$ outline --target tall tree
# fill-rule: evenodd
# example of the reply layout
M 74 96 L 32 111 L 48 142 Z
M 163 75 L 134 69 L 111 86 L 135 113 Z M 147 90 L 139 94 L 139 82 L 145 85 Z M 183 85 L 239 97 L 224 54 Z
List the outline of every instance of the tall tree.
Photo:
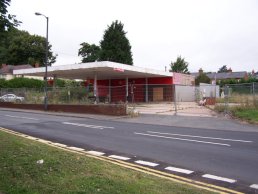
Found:
M 20 22 L 17 20 L 15 15 L 8 14 L 8 12 L 7 8 L 10 4 L 11 0 L 0 0 L 0 39 L 1 41 L 3 37 L 6 32 L 9 31 L 10 28 L 18 26 Z
M 124 25 L 120 22 L 116 21 L 112 22 L 111 26 L 108 26 L 107 30 L 105 30 L 103 38 L 104 39 L 100 41 L 101 50 L 100 55 L 100 60 L 103 61 L 110 61 L 122 63 L 130 65 L 134 64 L 133 63 L 131 48 L 130 43 L 126 36 L 126 32 L 123 29 Z
M 201 73 L 196 77 L 195 81 L 195 85 L 199 85 L 201 83 L 210 83 L 211 80 L 210 79 L 205 73 Z
M 81 48 L 79 50 L 78 55 L 82 57 L 82 61 L 83 63 L 90 62 L 98 61 L 100 57 L 100 51 L 101 51 L 100 47 L 94 44 L 91 44 L 84 42 L 80 44 L 81 46 Z
M 218 73 L 227 72 L 228 72 L 228 69 L 226 65 L 223 65 L 220 69 L 219 67 Z
M 14 15 L 12 15 L 8 14 L 8 9 L 7 9 L 10 4 L 11 0 L 0 0 L 0 58 L 4 58 L 2 57 L 5 56 L 7 52 L 6 45 L 8 44 L 7 42 L 7 38 L 9 31 L 19 25 L 20 22 L 17 20 L 16 19 Z
M 176 62 L 171 62 L 171 64 L 170 64 L 172 72 L 176 72 L 181 73 L 189 74 L 188 66 L 188 62 L 184 61 L 186 60 L 180 56 L 178 56 Z
M 13 29 L 9 31 L 7 36 L 6 39 L 6 43 L 5 52 L 1 53 L 0 56 L 0 63 L 12 64 L 15 65 L 24 64 L 28 64 L 35 65 L 33 64 L 38 63 L 42 66 L 44 65 L 45 61 L 45 38 L 40 36 L 35 35 L 31 35 L 27 32 L 25 31 L 21 31 L 17 29 L 13 28 Z M 52 45 L 48 44 L 48 57 L 49 63 L 50 65 L 54 63 L 56 61 L 56 57 L 51 50 Z

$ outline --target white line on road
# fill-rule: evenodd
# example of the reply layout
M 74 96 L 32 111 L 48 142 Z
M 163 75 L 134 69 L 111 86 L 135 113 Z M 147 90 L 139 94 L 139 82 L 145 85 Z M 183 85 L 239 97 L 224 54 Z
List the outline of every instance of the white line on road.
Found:
M 186 174 L 190 174 L 194 172 L 194 171 L 189 170 L 180 168 L 172 167 L 168 166 L 170 167 L 166 167 L 165 169 L 171 171 L 178 172 Z
M 82 148 L 74 147 L 70 147 L 68 148 L 76 151 L 84 151 L 84 149 Z
M 67 145 L 59 143 L 54 143 L 52 144 L 60 147 L 67 147 Z
M 114 127 L 103 126 L 91 125 L 77 123 L 63 122 L 62 123 L 62 124 L 69 125 L 77 126 L 82 127 L 90 128 L 99 129 L 103 129 L 107 128 L 114 129 Z
M 108 157 L 121 160 L 129 160 L 130 158 L 116 155 L 111 155 Z
M 258 189 L 258 184 L 254 184 L 250 185 L 250 187 L 254 189 Z
M 211 144 L 225 146 L 232 146 L 229 144 L 225 144 L 213 142 L 200 141 L 191 139 L 185 139 L 172 137 L 164 136 L 156 135 L 141 133 L 134 132 L 134 134 L 146 136 L 157 137 L 169 139 L 172 139 L 184 141 L 194 142 L 207 144 Z
M 95 151 L 88 151 L 87 153 L 98 156 L 101 156 L 105 154 L 106 153 Z
M 17 118 L 24 119 L 35 120 L 39 120 L 39 119 L 27 117 L 14 116 L 10 115 L 5 115 L 6 117 Z
M 27 139 L 36 140 L 37 138 L 30 136 L 26 136 Z
M 206 175 L 202 175 L 202 177 L 210 179 L 219 180 L 217 181 L 222 181 L 230 183 L 235 183 L 236 181 L 237 180 L 222 177 L 217 176 L 209 174 L 204 174 Z
M 148 166 L 154 167 L 159 165 L 159 164 L 146 161 L 141 160 L 138 160 L 134 162 L 136 163 Z
M 148 133 L 162 134 L 165 135 L 172 135 L 176 136 L 191 137 L 201 138 L 208 139 L 213 139 L 217 140 L 230 141 L 241 142 L 248 143 L 252 143 L 253 141 L 244 140 L 234 139 L 230 139 L 220 138 L 214 137 L 198 136 L 186 135 L 182 134 L 166 133 L 156 132 L 152 131 L 148 131 Z
M 39 139 L 36 141 L 43 143 L 51 143 L 51 142 L 46 140 L 40 139 Z

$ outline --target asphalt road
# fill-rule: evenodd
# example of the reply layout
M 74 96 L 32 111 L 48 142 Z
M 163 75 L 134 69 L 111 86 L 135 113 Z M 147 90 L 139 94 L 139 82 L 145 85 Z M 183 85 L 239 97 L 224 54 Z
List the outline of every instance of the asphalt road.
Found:
M 209 130 L 192 127 L 181 127 L 125 122 L 68 117 L 19 112 L 5 111 L 0 111 L 0 126 L 37 137 L 73 146 L 89 149 L 89 148 L 101 151 L 107 151 L 125 156 L 148 159 L 154 162 L 155 161 L 190 170 L 200 173 L 206 173 L 229 178 L 234 179 L 247 184 L 258 184 L 258 132 L 246 132 L 227 130 Z

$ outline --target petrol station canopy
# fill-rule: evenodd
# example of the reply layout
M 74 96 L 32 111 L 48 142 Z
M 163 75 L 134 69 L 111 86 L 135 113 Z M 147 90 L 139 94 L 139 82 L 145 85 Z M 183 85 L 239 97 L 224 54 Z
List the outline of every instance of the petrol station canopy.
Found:
M 99 81 L 100 80 L 110 79 L 141 78 L 168 77 L 172 77 L 173 73 L 171 72 L 151 69 L 122 64 L 108 61 L 98 62 L 85 63 L 75 64 L 56 66 L 48 66 L 47 71 L 48 77 L 54 77 L 68 79 L 83 79 L 81 80 L 93 79 L 97 76 Z M 45 77 L 45 67 L 40 67 L 38 68 L 22 69 L 18 70 L 14 70 L 14 75 L 33 76 L 38 76 Z

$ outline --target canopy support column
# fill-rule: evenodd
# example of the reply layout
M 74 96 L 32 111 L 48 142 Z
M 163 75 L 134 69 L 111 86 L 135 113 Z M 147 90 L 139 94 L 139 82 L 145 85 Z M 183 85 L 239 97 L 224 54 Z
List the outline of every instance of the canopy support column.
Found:
M 95 104 L 99 102 L 98 93 L 97 79 L 97 74 L 95 74 L 94 77 L 94 90 Z
M 145 78 L 145 102 L 148 102 L 148 78 Z
M 126 77 L 126 93 L 125 102 L 128 102 L 128 77 Z

